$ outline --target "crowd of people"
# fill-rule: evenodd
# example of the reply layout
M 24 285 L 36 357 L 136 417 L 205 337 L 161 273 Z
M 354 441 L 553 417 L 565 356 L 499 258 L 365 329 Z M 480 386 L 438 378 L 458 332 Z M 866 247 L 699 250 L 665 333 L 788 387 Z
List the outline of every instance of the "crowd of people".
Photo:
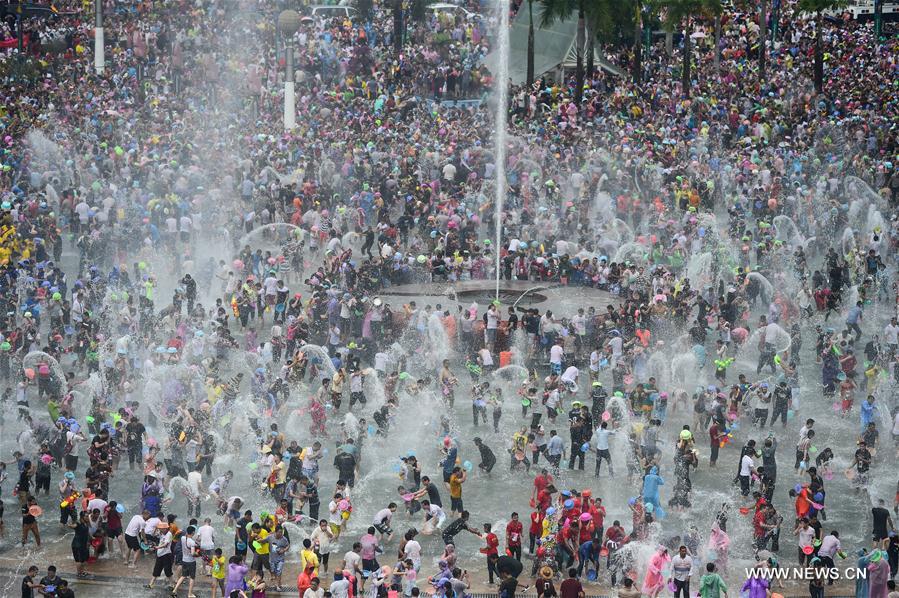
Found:
M 703 598 L 738 592 L 765 598 L 783 591 L 771 572 L 797 563 L 819 572 L 807 582 L 811 597 L 823 596 L 831 570 L 851 553 L 868 576 L 854 581 L 857 597 L 894 598 L 899 555 L 890 461 L 899 440 L 899 330 L 895 257 L 899 233 L 897 149 L 899 40 L 891 23 L 877 40 L 871 25 L 846 17 L 822 22 L 785 0 L 769 16 L 768 68 L 758 73 L 758 16 L 729 7 L 718 26 L 701 18 L 681 32 L 694 41 L 692 86 L 681 89 L 684 45 L 660 38 L 643 58 L 640 83 L 598 69 L 588 75 L 579 104 L 573 73 L 511 88 L 508 137 L 496 135 L 490 101 L 498 83 L 486 65 L 498 22 L 489 9 L 409 11 L 397 29 L 393 3 L 375 2 L 370 17 L 308 16 L 289 40 L 275 29 L 279 7 L 261 2 L 105 2 L 106 68 L 94 73 L 92 6 L 62 1 L 54 18 L 25 16 L 26 52 L 15 52 L 13 22 L 0 26 L 0 332 L 0 446 L 14 458 L 0 464 L 0 532 L 4 506 L 19 505 L 22 533 L 0 535 L 0 557 L 49 560 L 46 577 L 33 565 L 22 581 L 23 596 L 71 596 L 79 583 L 118 561 L 149 589 L 239 597 L 296 587 L 302 598 L 418 596 L 461 598 L 488 583 L 506 598 L 534 587 L 539 597 L 582 598 L 596 581 L 627 597 L 690 594 L 691 580 Z M 559 305 L 475 303 L 426 290 L 497 279 L 559 289 Z M 296 55 L 297 127 L 285 132 L 281 118 L 286 43 Z M 508 142 L 504 209 L 496 213 L 495 139 Z M 812 91 L 814 45 L 819 34 L 826 48 L 824 93 Z M 627 72 L 633 48 L 610 44 L 601 52 Z M 47 546 L 70 532 L 72 565 Z M 776 467 L 785 445 L 792 468 Z M 870 539 L 854 530 L 870 518 Z M 796 546 L 781 548 L 784 529 Z

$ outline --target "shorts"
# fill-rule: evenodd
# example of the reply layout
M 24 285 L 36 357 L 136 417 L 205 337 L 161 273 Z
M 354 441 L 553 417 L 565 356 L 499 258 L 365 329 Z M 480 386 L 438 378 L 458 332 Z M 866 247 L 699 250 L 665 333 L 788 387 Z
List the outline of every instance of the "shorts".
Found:
M 123 531 L 120 527 L 119 529 L 109 530 L 107 530 L 106 535 L 108 537 L 113 539 L 117 538 L 123 534 Z
M 272 574 L 276 576 L 281 575 L 285 562 L 286 561 L 282 559 L 275 561 L 270 561 L 270 570 Z
M 174 556 L 170 552 L 169 554 L 161 556 L 157 556 L 154 564 L 152 576 L 154 578 L 158 578 L 164 571 L 166 578 L 171 578 L 173 575 L 173 566 Z
M 255 571 L 261 572 L 265 569 L 271 570 L 271 566 L 269 558 L 269 554 L 265 554 L 261 555 L 256 552 L 252 561 L 252 565 L 251 569 Z
M 136 551 L 140 550 L 140 541 L 139 537 L 129 535 L 125 534 L 125 538 L 126 546 L 131 550 Z
M 196 579 L 196 561 L 191 562 L 182 562 L 181 577 L 186 577 L 192 579 Z
M 89 555 L 89 549 L 86 547 L 76 547 L 72 546 L 72 552 L 73 558 L 76 563 L 84 563 L 88 561 Z
M 376 559 L 362 559 L 362 568 L 363 574 L 366 572 L 372 572 L 376 571 L 380 569 L 380 565 L 378 563 Z
M 462 498 L 451 497 L 450 501 L 451 503 L 451 510 L 457 512 L 461 512 L 464 510 Z
M 561 375 L 562 371 L 562 364 L 560 363 L 550 363 L 551 368 L 550 369 L 551 373 L 555 373 L 556 374 Z

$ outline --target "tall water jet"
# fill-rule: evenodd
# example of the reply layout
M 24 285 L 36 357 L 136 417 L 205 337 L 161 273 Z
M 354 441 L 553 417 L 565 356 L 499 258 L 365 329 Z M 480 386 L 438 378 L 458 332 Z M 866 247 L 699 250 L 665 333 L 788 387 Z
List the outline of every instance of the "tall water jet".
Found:
M 496 111 L 495 116 L 496 136 L 494 146 L 496 172 L 495 195 L 495 241 L 494 250 L 496 254 L 496 299 L 499 300 L 501 270 L 501 252 L 502 220 L 503 208 L 506 191 L 506 152 L 508 121 L 509 49 L 510 45 L 509 34 L 510 25 L 509 16 L 509 7 L 507 3 L 497 3 L 499 13 L 498 50 Z

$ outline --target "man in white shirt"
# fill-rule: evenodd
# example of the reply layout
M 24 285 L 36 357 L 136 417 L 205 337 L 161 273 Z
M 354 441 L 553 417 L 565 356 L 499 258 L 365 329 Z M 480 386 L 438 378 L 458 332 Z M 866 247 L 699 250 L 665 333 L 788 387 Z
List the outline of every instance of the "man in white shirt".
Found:
M 87 510 L 90 513 L 95 509 L 99 510 L 102 515 L 105 511 L 109 503 L 100 496 L 94 496 L 96 497 L 88 501 Z
M 355 542 L 352 547 L 352 549 L 344 554 L 344 564 L 342 569 L 348 571 L 360 581 L 359 586 L 361 590 L 363 580 L 362 575 L 362 559 L 360 553 L 362 546 L 360 542 Z
M 610 477 L 614 476 L 609 447 L 609 436 L 613 433 L 608 430 L 608 423 L 603 420 L 600 425 L 594 432 L 590 440 L 590 444 L 596 452 L 595 478 L 600 476 L 601 464 L 604 459 L 608 462 Z
M 211 523 L 211 518 L 206 518 L 202 526 L 197 529 L 196 538 L 200 549 L 205 557 L 211 558 L 213 552 L 216 547 L 216 542 L 215 531 Z M 205 558 L 204 559 L 204 574 L 209 575 L 210 569 Z
M 320 587 L 320 581 L 318 577 L 313 577 L 311 581 L 310 587 L 306 589 L 302 597 L 303 598 L 323 598 L 324 594 L 324 589 Z
M 140 535 L 144 532 L 147 520 L 151 517 L 149 511 L 144 510 L 141 514 L 133 516 L 126 528 L 124 533 L 126 544 L 129 550 L 126 559 L 126 565 L 130 568 L 134 567 L 142 552 L 140 546 Z
M 331 584 L 329 590 L 331 594 L 332 598 L 348 598 L 350 585 L 348 580 L 346 580 L 341 572 L 335 572 L 334 576 L 334 580 Z
M 579 374 L 579 369 L 574 366 L 569 366 L 560 377 L 561 381 L 570 392 L 577 392 L 577 382 Z
M 824 566 L 830 569 L 835 568 L 834 557 L 841 550 L 841 545 L 838 532 L 835 530 L 828 535 L 824 537 L 818 551 L 818 556 Z M 829 577 L 828 585 L 833 585 L 833 579 Z
M 485 315 L 486 319 L 485 334 L 486 332 L 486 343 L 491 350 L 495 347 L 496 337 L 499 320 L 499 315 L 495 304 L 491 304 L 488 308 Z
M 751 475 L 755 473 L 754 462 L 748 451 L 750 449 L 745 449 L 740 463 L 739 480 L 741 489 L 741 493 L 744 497 L 749 496 L 750 488 Z
M 687 549 L 685 545 L 681 545 L 677 554 L 672 558 L 671 563 L 672 578 L 675 586 L 674 597 L 678 598 L 682 595 L 685 598 L 689 598 L 690 594 L 689 584 L 693 565 L 692 557 L 687 554 Z
M 393 514 L 397 509 L 396 503 L 391 502 L 387 507 L 378 511 L 374 517 L 373 521 L 373 525 L 380 535 L 380 540 L 385 542 L 385 536 L 388 543 L 393 535 L 393 531 L 390 526 Z
M 558 374 L 562 374 L 562 363 L 564 356 L 564 349 L 557 341 L 550 349 L 550 358 L 551 372 Z
M 154 527 L 162 534 L 156 547 L 156 559 L 150 581 L 145 587 L 148 589 L 153 589 L 153 585 L 161 574 L 165 574 L 167 581 L 167 586 L 172 586 L 173 570 L 173 556 L 171 544 L 173 537 L 167 522 L 160 522 Z
M 171 594 L 177 593 L 179 587 L 184 580 L 188 580 L 188 597 L 193 596 L 193 590 L 196 574 L 196 557 L 197 545 L 194 539 L 195 529 L 192 525 L 185 530 L 185 535 L 181 538 L 182 552 L 182 566 L 180 575 Z
M 438 529 L 441 529 L 446 519 L 446 515 L 441 506 L 433 504 L 428 500 L 423 500 L 421 504 L 425 519 L 424 525 Z

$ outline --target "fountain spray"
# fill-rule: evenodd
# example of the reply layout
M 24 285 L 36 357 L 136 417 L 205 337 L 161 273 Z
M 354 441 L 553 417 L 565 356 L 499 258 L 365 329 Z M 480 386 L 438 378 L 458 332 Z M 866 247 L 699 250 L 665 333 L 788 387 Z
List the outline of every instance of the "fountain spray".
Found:
M 497 89 L 497 97 L 495 118 L 496 130 L 496 136 L 494 147 L 496 168 L 495 211 L 495 239 L 496 265 L 496 300 L 499 300 L 501 269 L 501 251 L 502 217 L 506 188 L 506 144 L 508 124 L 509 34 L 509 6 L 504 3 L 498 3 L 499 17 L 498 46 L 498 64 L 496 81 Z

